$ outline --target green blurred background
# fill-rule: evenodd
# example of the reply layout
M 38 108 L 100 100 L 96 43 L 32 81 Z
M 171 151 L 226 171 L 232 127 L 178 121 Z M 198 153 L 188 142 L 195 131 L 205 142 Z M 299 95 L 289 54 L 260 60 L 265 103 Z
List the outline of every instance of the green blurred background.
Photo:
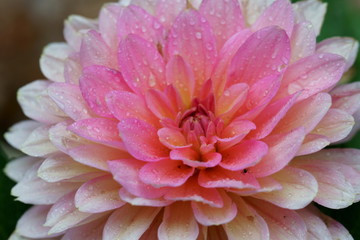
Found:
M 0 136 L 14 123 L 25 118 L 16 102 L 16 89 L 33 80 L 43 78 L 39 69 L 38 62 L 42 49 L 47 43 L 63 41 L 62 33 L 63 21 L 69 14 L 78 14 L 92 18 L 96 17 L 101 6 L 106 0 L 4 0 L 0 0 L 0 117 Z M 322 31 L 318 41 L 332 36 L 349 36 L 360 40 L 360 0 L 323 0 L 328 3 L 328 10 Z M 0 239 L 7 239 L 15 227 L 17 220 L 28 206 L 16 201 L 10 195 L 10 189 L 15 184 L 0 171 Z M 360 202 L 342 210 L 332 210 L 321 208 L 322 211 L 344 224 L 356 239 L 360 240 Z M 0 170 L 9 162 L 3 151 L 6 146 L 2 137 L 0 137 Z M 360 56 L 351 72 L 351 81 L 360 81 Z M 360 132 L 349 142 L 340 146 L 344 147 L 360 148 Z

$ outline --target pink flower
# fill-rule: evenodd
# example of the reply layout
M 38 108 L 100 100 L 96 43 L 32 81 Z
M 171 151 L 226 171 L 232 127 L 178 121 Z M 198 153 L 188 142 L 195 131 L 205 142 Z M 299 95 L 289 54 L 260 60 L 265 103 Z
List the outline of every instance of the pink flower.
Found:
M 353 64 L 359 44 L 351 38 L 332 38 L 316 44 L 327 4 L 312 0 L 292 4 L 287 0 L 266 1 L 230 0 L 132 0 L 129 6 L 123 2 L 106 4 L 102 9 L 98 21 L 72 15 L 65 23 L 65 43 L 53 43 L 46 47 L 40 61 L 41 69 L 48 80 L 40 80 L 30 83 L 19 90 L 18 100 L 29 120 L 16 124 L 6 135 L 8 142 L 28 155 L 10 163 L 6 169 L 7 175 L 18 182 L 11 192 L 20 201 L 35 205 L 22 216 L 12 238 L 79 240 L 83 239 L 161 239 L 244 239 L 248 240 L 285 239 L 353 239 L 345 228 L 316 209 L 311 202 L 335 209 L 347 207 L 360 199 L 360 151 L 353 149 L 322 149 L 330 144 L 344 139 L 349 135 L 360 113 L 360 83 L 336 86 L 344 72 Z

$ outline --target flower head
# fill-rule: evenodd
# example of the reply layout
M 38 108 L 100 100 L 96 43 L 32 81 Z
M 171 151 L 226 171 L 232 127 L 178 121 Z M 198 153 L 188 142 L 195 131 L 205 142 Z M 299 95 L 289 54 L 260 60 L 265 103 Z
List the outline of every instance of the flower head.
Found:
M 308 0 L 292 4 L 287 0 L 266 1 L 226 0 L 165 0 L 143 1 L 133 0 L 129 2 L 110 3 L 103 7 L 97 21 L 73 15 L 65 23 L 65 43 L 54 43 L 46 47 L 40 61 L 42 71 L 48 79 L 33 82 L 20 89 L 18 98 L 24 112 L 31 120 L 16 124 L 6 135 L 8 142 L 28 155 L 12 162 L 6 168 L 7 174 L 18 182 L 11 192 L 19 201 L 35 205 L 22 216 L 14 234 L 28 238 L 81 239 L 275 239 L 305 239 L 309 236 L 325 239 L 352 237 L 339 223 L 322 214 L 312 205 L 312 201 L 329 208 L 343 208 L 360 199 L 360 151 L 353 149 L 322 149 L 331 143 L 341 141 L 349 135 L 360 112 L 360 84 L 337 85 L 341 77 L 353 64 L 359 43 L 349 38 L 331 38 L 316 45 L 316 37 L 320 31 L 326 5 L 315 0 Z

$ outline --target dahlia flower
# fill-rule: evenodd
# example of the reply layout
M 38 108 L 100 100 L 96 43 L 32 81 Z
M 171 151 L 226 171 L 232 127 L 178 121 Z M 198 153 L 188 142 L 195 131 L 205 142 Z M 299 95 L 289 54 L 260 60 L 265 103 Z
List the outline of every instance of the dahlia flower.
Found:
M 11 192 L 19 201 L 34 205 L 21 217 L 11 239 L 55 239 L 68 240 L 91 239 L 119 240 L 138 239 L 144 240 L 225 239 L 265 240 L 318 239 L 353 239 L 340 223 L 321 213 L 312 202 L 333 209 L 345 208 L 360 199 L 360 151 L 355 149 L 323 149 L 328 145 L 345 139 L 356 130 L 355 123 L 360 117 L 360 83 L 340 85 L 336 84 L 354 62 L 359 44 L 353 39 L 335 37 L 316 43 L 327 5 L 316 0 L 306 0 L 292 4 L 287 0 L 132 0 L 106 4 L 101 10 L 97 21 L 73 15 L 65 23 L 65 43 L 52 43 L 46 47 L 40 60 L 41 69 L 47 80 L 37 80 L 21 88 L 18 94 L 18 100 L 25 114 L 31 119 L 14 125 L 6 135 L 7 142 L 27 155 L 9 163 L 5 170 L 8 176 L 17 182 Z

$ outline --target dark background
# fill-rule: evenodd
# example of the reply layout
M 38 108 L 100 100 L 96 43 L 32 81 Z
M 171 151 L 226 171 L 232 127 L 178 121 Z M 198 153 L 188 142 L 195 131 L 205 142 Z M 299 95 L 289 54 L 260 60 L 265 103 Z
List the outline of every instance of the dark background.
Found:
M 47 43 L 63 41 L 62 33 L 63 21 L 71 14 L 77 14 L 92 18 L 96 18 L 100 8 L 107 0 L 0 0 L 0 169 L 4 168 L 8 160 L 1 148 L 6 147 L 2 135 L 11 125 L 25 118 L 16 101 L 16 92 L 18 88 L 34 80 L 43 78 L 38 64 L 42 49 Z M 328 10 L 322 32 L 318 40 L 335 36 L 350 36 L 360 40 L 360 0 L 323 0 L 329 3 Z M 14 229 L 17 220 L 28 206 L 14 200 L 10 195 L 10 189 L 15 184 L 0 171 L 0 239 L 7 239 Z M 355 239 L 360 239 L 360 203 L 342 210 L 329 210 L 322 207 L 322 211 L 330 215 L 345 225 L 353 235 Z M 360 59 L 358 58 L 356 63 L 350 74 L 351 81 L 360 81 Z M 357 134 L 353 140 L 340 147 L 349 147 L 360 148 L 360 134 Z

